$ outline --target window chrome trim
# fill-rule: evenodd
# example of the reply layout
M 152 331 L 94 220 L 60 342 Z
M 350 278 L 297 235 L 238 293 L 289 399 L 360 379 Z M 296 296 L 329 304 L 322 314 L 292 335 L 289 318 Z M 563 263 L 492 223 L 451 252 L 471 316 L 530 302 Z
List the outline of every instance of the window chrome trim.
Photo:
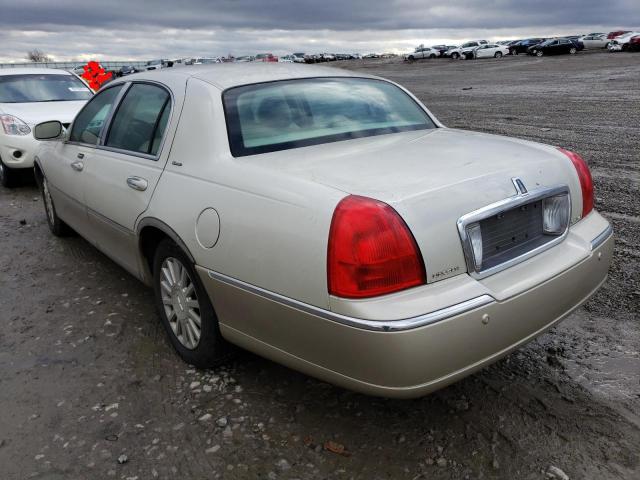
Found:
M 569 223 L 562 234 L 556 236 L 548 242 L 500 264 L 485 270 L 478 271 L 475 265 L 472 247 L 465 228 L 470 224 L 485 219 L 516 207 L 560 194 L 568 194 L 569 219 L 571 216 L 572 207 L 570 191 L 567 185 L 560 186 L 540 188 L 526 193 L 521 193 L 486 206 L 464 215 L 458 219 L 457 224 L 459 235 L 461 239 L 466 262 L 469 275 L 476 279 L 482 279 L 520 263 L 556 245 L 564 240 L 568 233 Z
M 597 235 L 591 242 L 591 249 L 592 251 L 598 248 L 613 235 L 613 227 L 609 223 L 603 232 Z
M 337 323 L 360 329 L 385 332 L 395 332 L 409 330 L 433 324 L 487 305 L 496 302 L 490 295 L 482 295 L 454 305 L 421 315 L 404 319 L 379 321 L 362 319 L 337 313 L 296 300 L 211 270 L 206 270 L 210 278 L 254 294 L 269 300 L 300 311 Z

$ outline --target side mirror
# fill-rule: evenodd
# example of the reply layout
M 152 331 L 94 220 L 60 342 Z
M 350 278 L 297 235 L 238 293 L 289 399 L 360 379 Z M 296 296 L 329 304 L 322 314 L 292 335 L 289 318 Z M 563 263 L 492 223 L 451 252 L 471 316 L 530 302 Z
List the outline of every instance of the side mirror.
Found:
M 41 141 L 52 140 L 56 140 L 62 137 L 63 130 L 63 126 L 61 122 L 57 121 L 47 121 L 39 124 L 34 127 L 34 138 Z

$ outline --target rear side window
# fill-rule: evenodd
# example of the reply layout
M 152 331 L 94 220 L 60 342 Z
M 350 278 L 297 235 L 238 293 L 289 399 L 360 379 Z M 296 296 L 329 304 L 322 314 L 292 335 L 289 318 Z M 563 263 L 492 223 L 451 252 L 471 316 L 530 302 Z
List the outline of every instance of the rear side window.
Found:
M 105 121 L 123 85 L 116 85 L 100 92 L 90 100 L 77 116 L 73 123 L 72 130 L 69 139 L 70 141 L 94 145 L 98 143 L 101 131 Z
M 156 156 L 168 121 L 170 106 L 170 95 L 165 89 L 155 85 L 145 84 L 134 84 L 128 91 L 120 104 L 111 124 L 105 145 L 109 147 Z
M 356 138 L 414 130 L 435 128 L 435 124 L 421 107 L 401 89 L 390 83 L 378 79 L 342 78 L 321 78 L 281 81 L 249 85 L 230 89 L 224 92 L 223 97 L 231 152 L 235 157 L 295 148 Z

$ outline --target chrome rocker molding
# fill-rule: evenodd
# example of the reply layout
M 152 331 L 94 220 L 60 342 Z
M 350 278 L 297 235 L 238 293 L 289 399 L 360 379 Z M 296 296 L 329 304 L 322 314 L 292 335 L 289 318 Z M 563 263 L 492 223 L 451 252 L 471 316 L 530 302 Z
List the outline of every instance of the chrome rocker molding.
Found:
M 281 295 L 247 283 L 217 272 L 207 270 L 209 277 L 213 279 L 281 304 L 324 319 L 352 327 L 369 330 L 386 332 L 403 331 L 417 328 L 436 323 L 466 312 L 494 303 L 494 299 L 488 295 L 482 295 L 454 305 L 415 317 L 404 319 L 384 321 L 366 320 L 339 314 L 308 304 Z
M 591 241 L 591 249 L 592 251 L 596 249 L 600 246 L 613 235 L 613 227 L 609 224 L 606 229 L 597 236 Z
M 553 187 L 542 188 L 524 193 L 513 179 L 514 186 L 520 192 L 516 195 L 486 206 L 477 210 L 464 215 L 456 222 L 463 247 L 469 275 L 476 279 L 481 279 L 499 272 L 524 261 L 556 245 L 564 240 L 568 233 L 569 222 L 564 232 L 546 243 L 523 254 L 488 269 L 477 271 L 473 257 L 473 252 L 466 231 L 467 225 L 487 218 L 513 208 L 529 203 L 564 193 L 569 195 L 569 213 L 572 208 L 570 195 L 568 186 L 564 185 Z

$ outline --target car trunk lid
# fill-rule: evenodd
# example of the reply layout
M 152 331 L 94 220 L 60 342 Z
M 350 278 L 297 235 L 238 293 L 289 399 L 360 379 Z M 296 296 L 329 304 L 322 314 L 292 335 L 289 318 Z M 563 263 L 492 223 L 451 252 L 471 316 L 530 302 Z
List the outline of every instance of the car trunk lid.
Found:
M 429 283 L 468 271 L 456 222 L 460 217 L 494 203 L 514 196 L 518 193 L 512 179 L 519 178 L 528 191 L 568 184 L 573 197 L 572 219 L 579 215 L 580 185 L 570 163 L 555 148 L 511 138 L 444 128 L 430 130 L 379 136 L 270 153 L 254 157 L 252 161 L 264 162 L 265 168 L 280 170 L 283 174 L 297 176 L 338 189 L 346 193 L 374 198 L 388 203 L 402 216 L 416 239 L 424 259 Z

